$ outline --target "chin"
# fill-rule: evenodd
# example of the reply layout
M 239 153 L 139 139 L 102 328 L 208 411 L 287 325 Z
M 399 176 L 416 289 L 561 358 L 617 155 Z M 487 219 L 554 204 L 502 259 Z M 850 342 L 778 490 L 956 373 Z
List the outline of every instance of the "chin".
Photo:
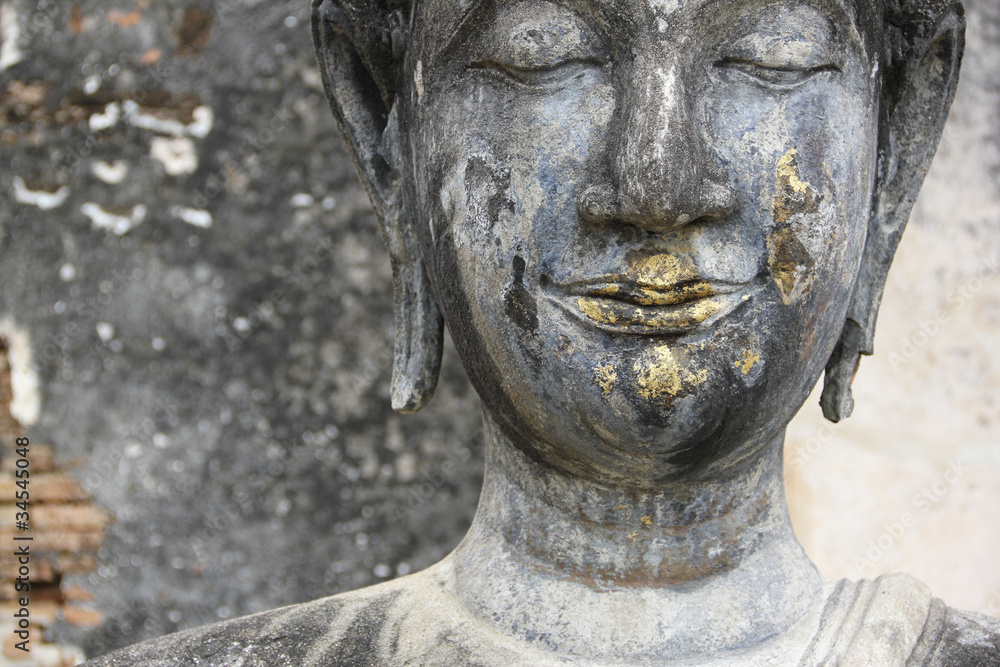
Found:
M 731 346 L 705 344 L 712 338 L 695 343 L 631 338 L 627 342 L 614 335 L 614 339 L 589 341 L 602 353 L 592 353 L 587 345 L 577 345 L 534 365 L 536 376 L 511 387 L 509 378 L 491 383 L 493 387 L 481 393 L 488 412 L 517 446 L 530 456 L 556 468 L 600 482 L 654 488 L 673 479 L 720 475 L 739 467 L 778 436 L 808 392 L 797 398 L 768 390 L 773 386 L 788 386 L 770 377 L 779 369 L 802 373 L 803 367 L 787 361 L 771 368 L 765 355 L 745 355 L 742 340 Z M 488 400 L 503 385 L 507 390 L 504 401 Z M 556 333 L 552 344 L 569 337 Z M 543 336 L 538 347 L 544 350 L 547 342 Z
M 556 309 L 540 308 L 538 333 L 527 337 L 523 331 L 505 330 L 493 338 L 510 342 L 494 367 L 523 370 L 497 377 L 486 386 L 484 397 L 504 393 L 504 402 L 485 400 L 494 419 L 527 454 L 559 468 L 603 482 L 658 485 L 675 478 L 735 474 L 758 452 L 776 440 L 807 397 L 821 372 L 836 336 L 817 332 L 837 329 L 828 321 L 818 330 L 799 320 L 799 308 L 787 308 L 764 293 L 712 326 L 683 336 L 654 336 L 614 333 L 588 326 Z M 759 332 L 770 330 L 771 335 L 762 339 Z

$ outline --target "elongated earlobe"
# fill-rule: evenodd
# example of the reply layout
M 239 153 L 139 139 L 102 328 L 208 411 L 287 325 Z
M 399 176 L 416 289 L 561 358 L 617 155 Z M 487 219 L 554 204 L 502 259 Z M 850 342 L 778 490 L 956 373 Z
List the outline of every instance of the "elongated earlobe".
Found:
M 358 173 L 372 202 L 389 255 L 393 273 L 396 331 L 391 397 L 393 409 L 407 414 L 418 411 L 430 400 L 437 383 L 442 353 L 443 321 L 432 293 L 402 187 L 399 146 L 399 125 L 395 102 L 396 88 L 406 43 L 405 22 L 400 9 L 390 10 L 384 2 L 347 0 L 314 0 L 312 22 L 314 40 L 328 101 Z
M 391 397 L 392 409 L 402 413 L 413 413 L 424 407 L 432 396 L 437 385 L 442 354 L 443 320 L 430 289 L 422 261 L 393 262 L 395 313 L 395 339 Z
M 886 24 L 891 47 L 886 57 L 877 179 L 864 253 L 842 334 L 826 368 L 821 405 L 825 417 L 835 423 L 851 415 L 854 403 L 851 391 L 851 381 L 858 368 L 860 355 L 872 355 L 876 321 L 889 267 L 942 133 L 955 92 L 964 44 L 964 11 L 960 2 L 952 0 L 928 0 L 925 7 L 908 15 L 888 16 Z
M 820 401 L 824 416 L 830 421 L 837 422 L 849 416 L 853 412 L 854 403 L 850 385 L 859 367 L 862 332 L 857 323 L 849 319 L 845 323 L 844 329 L 825 369 L 824 386 Z
M 394 354 L 391 393 L 392 409 L 402 413 L 413 413 L 424 407 L 433 395 L 438 379 L 442 354 L 443 320 L 431 291 L 427 275 L 409 221 L 404 219 L 406 210 L 401 206 L 382 220 L 382 230 L 389 252 L 393 274 L 395 331 Z
M 413 413 L 424 407 L 433 395 L 438 379 L 442 354 L 443 320 L 431 289 L 409 212 L 402 197 L 402 187 L 396 187 L 391 200 L 386 202 L 384 213 L 379 218 L 393 273 L 394 291 L 395 337 L 391 400 L 393 409 L 402 413 Z M 388 121 L 382 144 L 382 151 L 392 163 L 399 164 L 398 137 L 398 120 L 395 106 Z

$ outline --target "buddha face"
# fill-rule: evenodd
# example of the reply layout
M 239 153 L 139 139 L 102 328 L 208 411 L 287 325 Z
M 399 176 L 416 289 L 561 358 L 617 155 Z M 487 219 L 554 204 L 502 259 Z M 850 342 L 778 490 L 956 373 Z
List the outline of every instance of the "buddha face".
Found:
M 864 245 L 874 180 L 880 75 L 868 52 L 877 52 L 849 8 L 837 0 L 483 0 L 426 0 L 418 5 L 400 101 L 406 123 L 407 195 L 435 293 L 461 357 L 492 418 L 525 453 L 561 469 L 607 483 L 652 488 L 681 476 L 710 478 L 734 474 L 784 428 L 817 381 L 842 328 Z

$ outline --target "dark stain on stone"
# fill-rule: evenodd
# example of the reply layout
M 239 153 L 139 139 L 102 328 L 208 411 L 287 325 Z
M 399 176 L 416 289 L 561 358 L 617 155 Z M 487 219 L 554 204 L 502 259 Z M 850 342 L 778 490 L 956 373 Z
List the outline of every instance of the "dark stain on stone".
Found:
M 466 187 L 470 195 L 469 201 L 478 202 L 481 208 L 479 217 L 487 223 L 485 232 L 492 233 L 496 223 L 504 212 L 511 214 L 515 214 L 515 204 L 509 194 L 511 173 L 509 167 L 497 168 L 491 165 L 484 158 L 473 158 L 468 163 L 465 173 Z
M 525 260 L 519 255 L 515 255 L 512 262 L 513 274 L 512 282 L 505 291 L 505 303 L 506 313 L 518 327 L 534 335 L 538 329 L 537 305 L 534 299 L 524 286 L 523 277 L 526 266 Z
M 323 664 L 338 665 L 354 665 L 369 664 L 370 657 L 378 654 L 378 646 L 381 633 L 387 622 L 389 612 L 399 595 L 398 591 L 388 595 L 376 598 L 358 612 L 351 625 L 339 640 L 332 646 L 333 652 L 323 656 Z
M 176 55 L 181 56 L 190 56 L 198 54 L 210 38 L 210 31 L 213 20 L 213 15 L 194 6 L 186 10 L 176 33 L 178 44 Z
M 494 183 L 496 187 L 488 201 L 488 213 L 492 222 L 498 220 L 502 212 L 505 211 L 510 214 L 514 214 L 515 210 L 514 202 L 510 198 L 508 194 L 510 186 L 510 168 L 505 168 L 495 173 Z

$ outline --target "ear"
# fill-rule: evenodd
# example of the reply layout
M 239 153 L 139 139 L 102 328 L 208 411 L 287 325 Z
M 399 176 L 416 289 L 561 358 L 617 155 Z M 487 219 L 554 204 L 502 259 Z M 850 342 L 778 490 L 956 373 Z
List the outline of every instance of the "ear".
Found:
M 965 19 L 961 3 L 955 0 L 897 0 L 895 12 L 888 9 L 885 21 L 887 49 L 882 65 L 885 69 L 879 141 L 878 169 L 867 238 L 860 268 L 842 334 L 826 368 L 821 405 L 827 419 L 837 422 L 851 414 L 854 405 L 850 386 L 862 355 L 872 355 L 875 325 L 889 267 L 942 133 L 955 92 L 964 44 Z M 921 5 L 905 14 L 906 5 Z
M 443 321 L 432 293 L 403 192 L 400 167 L 402 162 L 399 150 L 399 121 L 394 104 L 406 39 L 404 11 L 389 9 L 390 0 L 314 0 L 312 17 L 313 37 L 328 100 L 352 159 L 374 207 L 391 262 L 393 274 L 396 330 L 392 386 L 392 408 L 406 414 L 418 411 L 430 400 L 437 383 L 442 353 Z

